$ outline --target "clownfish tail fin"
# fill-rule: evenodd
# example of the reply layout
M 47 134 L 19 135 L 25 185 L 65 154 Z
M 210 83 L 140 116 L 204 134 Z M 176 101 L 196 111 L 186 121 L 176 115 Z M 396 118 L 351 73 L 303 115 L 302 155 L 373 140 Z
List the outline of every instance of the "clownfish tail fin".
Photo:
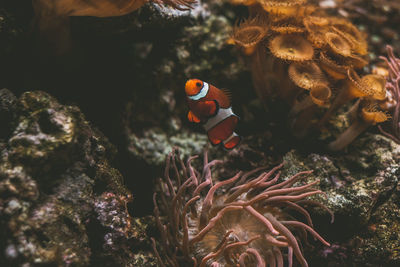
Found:
M 223 146 L 225 149 L 230 150 L 234 149 L 240 143 L 241 139 L 241 137 L 237 134 L 234 132 L 233 131 L 232 135 L 225 140 L 223 142 Z
M 210 135 L 208 135 L 209 140 L 213 146 L 215 146 L 221 143 L 221 140 L 214 138 L 210 137 Z

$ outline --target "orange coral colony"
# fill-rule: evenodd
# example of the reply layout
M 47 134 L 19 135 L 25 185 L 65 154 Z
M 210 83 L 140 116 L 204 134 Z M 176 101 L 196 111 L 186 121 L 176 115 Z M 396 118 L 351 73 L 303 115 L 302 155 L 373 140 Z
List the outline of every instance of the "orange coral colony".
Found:
M 320 129 L 328 123 L 331 116 L 341 107 L 351 101 L 358 99 L 363 103 L 361 109 L 366 113 L 365 103 L 374 106 L 386 98 L 385 77 L 374 74 L 359 77 L 358 72 L 368 64 L 368 46 L 364 34 L 347 19 L 330 16 L 318 7 L 311 4 L 306 0 L 260 0 L 248 1 L 230 0 L 236 4 L 244 4 L 248 6 L 252 25 L 260 33 L 264 31 L 264 35 L 258 34 L 257 43 L 253 42 L 251 53 L 245 53 L 252 71 L 253 83 L 259 98 L 266 103 L 271 96 L 278 96 L 292 107 L 289 116 L 289 123 L 295 136 L 302 137 L 311 129 Z M 364 121 L 364 115 L 359 115 L 360 120 Z M 237 40 L 235 45 L 242 46 Z M 234 38 L 237 30 L 235 30 L 232 38 Z M 262 16 L 263 20 L 255 19 Z M 279 81 L 279 88 L 275 85 Z M 382 121 L 378 119 L 374 124 Z M 364 123 L 362 128 L 366 128 Z

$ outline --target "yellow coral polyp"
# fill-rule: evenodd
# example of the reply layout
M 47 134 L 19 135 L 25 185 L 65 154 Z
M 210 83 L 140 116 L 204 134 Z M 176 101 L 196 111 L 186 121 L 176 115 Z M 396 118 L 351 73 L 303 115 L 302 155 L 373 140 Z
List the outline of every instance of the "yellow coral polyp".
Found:
M 267 32 L 267 28 L 259 25 L 262 19 L 258 17 L 248 20 L 247 20 L 239 24 L 239 26 L 234 27 L 233 33 L 231 37 L 231 41 L 236 44 L 243 48 L 246 55 L 249 55 L 253 53 L 258 43 L 263 40 Z
M 321 106 L 326 106 L 329 102 L 332 92 L 330 88 L 325 84 L 321 84 L 321 85 L 316 86 L 311 89 L 310 90 L 310 95 L 311 99 L 316 105 Z
M 356 98 L 368 96 L 371 96 L 373 93 L 369 86 L 364 86 L 366 85 L 361 83 L 361 79 L 357 73 L 353 69 L 349 69 L 347 74 L 349 82 L 348 84 L 348 88 L 347 89 L 351 98 Z
M 280 25 L 278 26 L 272 26 L 270 27 L 271 31 L 278 33 L 285 34 L 302 33 L 306 30 L 305 29 L 301 27 L 294 25 Z
M 348 77 L 350 82 L 349 89 L 350 94 L 354 97 L 367 97 L 378 100 L 384 100 L 386 97 L 386 91 L 385 86 L 386 82 L 385 78 L 379 75 L 371 74 L 365 76 L 360 78 L 354 70 L 349 69 L 348 73 Z
M 317 24 L 312 20 L 305 18 L 303 22 L 305 27 L 307 31 L 307 38 L 315 47 L 319 48 L 323 47 L 326 43 L 325 32 L 326 34 L 327 30 L 326 27 L 321 27 L 321 25 Z M 317 22 L 320 23 L 320 21 Z
M 293 6 L 304 4 L 308 1 L 306 0 L 258 0 L 258 1 L 262 6 L 271 7 L 277 7 L 277 8 Z
M 292 16 L 297 13 L 298 7 L 296 6 L 285 6 L 281 7 L 273 6 L 263 6 L 264 10 L 268 12 L 269 13 L 283 15 L 288 16 Z
M 235 5 L 243 5 L 248 6 L 253 5 L 257 3 L 257 0 L 230 0 L 231 3 Z
M 305 24 L 319 26 L 325 26 L 329 24 L 329 20 L 325 17 L 315 16 L 307 16 L 306 18 L 305 16 L 303 20 Z
M 386 81 L 385 77 L 378 75 L 374 74 L 370 74 L 363 77 L 362 78 L 360 83 L 365 87 L 370 89 L 368 90 L 371 91 L 371 96 L 373 99 L 380 100 L 384 100 L 386 97 L 386 89 L 385 84 L 386 86 Z
M 353 67 L 357 69 L 361 69 L 362 68 L 368 64 L 368 61 L 366 60 L 361 56 L 352 54 L 352 55 L 346 58 L 346 63 L 347 61 L 348 65 Z
M 339 80 L 347 78 L 347 71 L 349 67 L 345 64 L 329 56 L 328 55 L 328 54 L 324 52 L 320 52 L 320 65 L 323 70 L 331 77 L 337 80 Z
M 331 32 L 327 32 L 325 35 L 326 41 L 329 47 L 334 53 L 347 57 L 352 55 L 351 45 L 344 38 L 337 34 Z
M 287 5 L 286 4 L 283 0 L 282 4 L 281 2 L 277 3 L 276 2 L 272 3 L 262 4 L 263 9 L 269 13 L 271 14 L 289 17 L 297 17 L 301 18 L 309 15 L 315 11 L 315 7 L 310 5 L 293 4 Z
M 305 62 L 301 63 L 295 62 L 289 66 L 288 71 L 289 76 L 292 81 L 298 86 L 304 89 L 308 90 L 323 84 L 327 83 L 326 77 L 318 66 L 315 62 Z
M 329 144 L 329 148 L 334 151 L 337 151 L 342 149 L 349 145 L 352 141 L 369 127 L 385 121 L 390 118 L 386 113 L 378 110 L 376 104 L 372 102 L 364 100 L 360 102 L 360 107 L 357 111 L 360 113 L 358 118 L 353 121 L 352 125 L 337 137 L 337 139 Z
M 376 123 L 381 123 L 389 119 L 389 115 L 382 111 L 378 111 L 375 106 L 371 106 L 373 105 L 362 108 L 362 110 L 361 115 L 363 120 L 368 123 L 374 125 L 378 124 Z
M 314 49 L 310 43 L 300 35 L 292 34 L 282 35 L 277 36 L 271 40 L 269 44 L 269 48 L 272 54 L 276 57 L 287 60 L 296 61 L 301 61 L 312 60 L 314 53 Z
M 261 27 L 255 26 L 251 26 L 249 27 L 243 28 L 236 31 L 232 37 L 233 42 L 242 47 L 245 49 L 244 51 L 246 55 L 249 55 L 253 53 L 257 44 L 262 40 L 265 35 L 265 31 Z
M 331 29 L 336 33 L 347 39 L 352 46 L 353 51 L 361 55 L 367 55 L 368 45 L 362 33 L 352 24 L 348 21 L 343 19 L 333 18 L 331 18 Z

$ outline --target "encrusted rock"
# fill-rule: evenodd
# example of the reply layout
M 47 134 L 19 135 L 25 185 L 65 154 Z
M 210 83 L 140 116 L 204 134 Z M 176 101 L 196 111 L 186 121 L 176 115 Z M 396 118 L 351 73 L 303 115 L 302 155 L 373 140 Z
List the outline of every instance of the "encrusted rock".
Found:
M 333 155 L 321 153 L 303 154 L 292 150 L 283 157 L 288 168 L 286 172 L 292 173 L 301 170 L 314 170 L 315 179 L 319 179 L 321 189 L 326 193 L 326 197 L 317 197 L 335 213 L 335 222 L 329 225 L 325 224 L 320 225 L 321 231 L 330 237 L 326 239 L 333 243 L 329 251 L 320 251 L 316 256 L 310 253 L 309 257 L 313 257 L 313 262 L 319 263 L 315 266 L 323 263 L 329 266 L 336 266 L 340 263 L 347 265 L 355 264 L 359 266 L 397 266 L 400 262 L 398 241 L 398 231 L 400 223 L 400 217 L 396 215 L 400 207 L 398 202 L 399 190 L 398 186 L 400 170 L 400 146 L 389 139 L 380 135 L 366 134 L 354 143 L 345 154 Z M 323 210 L 315 210 L 314 213 L 324 214 Z
M 127 205 L 132 199 L 132 195 L 123 184 L 121 174 L 109 164 L 115 154 L 115 149 L 101 133 L 91 127 L 77 107 L 61 105 L 52 97 L 46 93 L 38 91 L 24 93 L 18 100 L 8 91 L 2 90 L 1 112 L 15 118 L 13 122 L 8 124 L 10 136 L 4 139 L 1 146 L 0 173 L 0 226 L 2 230 L 0 234 L 0 262 L 6 266 L 30 266 L 34 264 L 67 265 L 86 266 L 98 261 L 105 265 L 138 266 L 139 261 L 141 266 L 154 266 L 155 262 L 151 255 L 134 250 L 140 244 L 142 248 L 146 246 L 146 228 L 130 216 Z

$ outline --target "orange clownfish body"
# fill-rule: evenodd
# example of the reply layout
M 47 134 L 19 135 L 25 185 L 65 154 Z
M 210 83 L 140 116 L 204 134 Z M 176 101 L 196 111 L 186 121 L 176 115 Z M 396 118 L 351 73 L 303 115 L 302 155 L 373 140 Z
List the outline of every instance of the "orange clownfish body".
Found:
M 225 149 L 233 149 L 238 145 L 241 139 L 234 131 L 235 126 L 238 123 L 239 117 L 233 113 L 229 96 L 223 91 L 217 88 L 212 85 L 197 79 L 191 79 L 186 82 L 185 88 L 189 109 L 188 117 L 189 121 L 197 123 L 202 123 L 207 133 L 210 142 L 214 145 L 222 144 Z

